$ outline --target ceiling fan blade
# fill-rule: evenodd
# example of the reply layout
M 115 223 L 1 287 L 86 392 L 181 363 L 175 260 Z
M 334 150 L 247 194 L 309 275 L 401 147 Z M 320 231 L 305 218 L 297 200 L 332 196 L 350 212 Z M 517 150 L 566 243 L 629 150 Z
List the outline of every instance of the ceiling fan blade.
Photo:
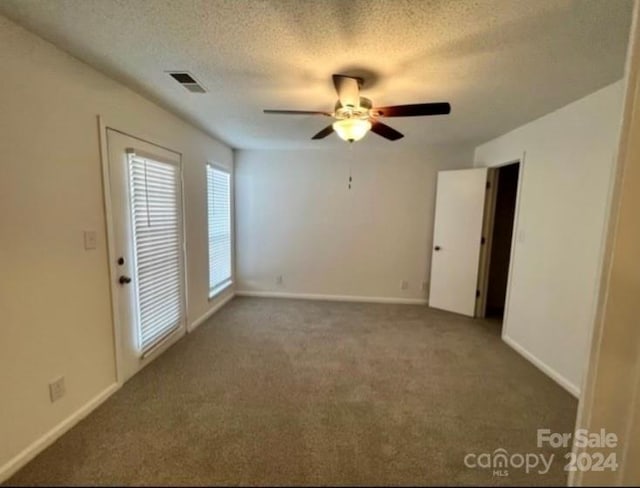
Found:
M 404 137 L 404 135 L 391 127 L 387 125 L 377 121 L 372 121 L 371 131 L 389 140 L 394 141 L 400 139 Z
M 343 75 L 334 74 L 332 75 L 334 86 L 338 95 L 342 107 L 358 107 L 360 102 L 359 88 L 362 83 L 362 79 Z
M 315 140 L 322 139 L 334 132 L 333 126 L 329 125 L 313 136 L 312 139 Z
M 262 111 L 266 114 L 276 114 L 299 115 L 318 115 L 331 116 L 332 114 L 327 112 L 315 111 L 311 111 L 289 110 L 278 110 L 266 109 Z
M 439 102 L 437 103 L 430 103 L 412 104 L 382 107 L 377 107 L 371 110 L 372 115 L 388 117 L 428 116 L 449 114 L 451 110 L 450 104 L 445 102 Z

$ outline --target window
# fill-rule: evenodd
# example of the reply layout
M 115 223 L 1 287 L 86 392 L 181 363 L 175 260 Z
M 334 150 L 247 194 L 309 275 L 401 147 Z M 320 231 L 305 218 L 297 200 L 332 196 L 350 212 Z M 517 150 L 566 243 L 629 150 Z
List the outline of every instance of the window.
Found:
M 129 175 L 130 181 L 136 279 L 135 284 L 138 302 L 137 322 L 138 326 L 138 348 L 143 354 L 151 349 L 165 337 L 179 327 L 183 319 L 182 250 L 182 217 L 180 205 L 180 169 L 178 165 L 155 161 L 130 152 L 129 157 Z
M 228 286 L 232 282 L 231 247 L 231 214 L 230 185 L 231 177 L 229 172 L 207 164 L 208 210 L 209 267 L 209 296 L 212 297 Z

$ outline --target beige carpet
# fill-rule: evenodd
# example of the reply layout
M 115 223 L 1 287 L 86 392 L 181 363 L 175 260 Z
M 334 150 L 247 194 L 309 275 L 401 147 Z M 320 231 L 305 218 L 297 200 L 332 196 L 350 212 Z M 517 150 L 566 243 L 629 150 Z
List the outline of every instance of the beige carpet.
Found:
M 248 298 L 237 298 L 130 381 L 109 400 L 7 482 L 16 485 L 308 485 L 565 484 L 562 451 L 556 451 L 556 461 L 548 475 L 525 474 L 523 469 L 510 469 L 507 477 L 493 476 L 492 470 L 467 468 L 462 461 L 467 453 L 491 452 L 501 447 L 512 453 L 536 452 L 536 429 L 542 426 L 561 433 L 573 430 L 577 401 L 501 341 L 498 324 L 468 319 L 418 306 L 338 303 Z

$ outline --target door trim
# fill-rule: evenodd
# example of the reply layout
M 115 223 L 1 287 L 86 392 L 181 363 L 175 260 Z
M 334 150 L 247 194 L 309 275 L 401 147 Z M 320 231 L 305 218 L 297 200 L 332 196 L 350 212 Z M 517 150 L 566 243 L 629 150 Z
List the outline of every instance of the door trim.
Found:
M 98 115 L 99 138 L 102 175 L 103 200 L 105 212 L 105 222 L 107 249 L 107 263 L 109 271 L 109 283 L 113 337 L 114 356 L 116 383 L 122 386 L 122 353 L 120 345 L 121 335 L 121 330 L 119 322 L 119 308 L 116 285 L 117 271 L 114 264 L 115 254 L 114 232 L 110 181 L 108 156 L 107 135 L 107 128 L 102 116 Z
M 509 322 L 509 309 L 515 262 L 515 255 L 517 240 L 517 236 L 520 229 L 520 214 L 522 194 L 522 190 L 524 182 L 526 163 L 526 151 L 523 151 L 522 156 L 518 159 L 491 167 L 498 168 L 519 162 L 519 169 L 514 220 L 511 241 L 510 259 L 508 273 L 503 324 L 501 334 L 501 338 L 506 342 L 508 338 L 507 331 L 507 326 Z
M 493 229 L 495 214 L 497 196 L 498 178 L 498 171 L 494 168 L 488 168 L 487 175 L 487 189 L 485 197 L 485 201 L 482 230 L 482 242 L 479 261 L 478 282 L 477 287 L 479 294 L 476 304 L 475 313 L 475 318 L 484 318 L 486 315 L 486 306 L 488 290 L 489 276 L 489 272 L 491 264 L 491 251 L 493 244 Z
M 187 307 L 188 299 L 186 241 L 186 226 L 183 167 L 182 161 L 183 153 L 113 127 L 107 124 L 102 116 L 98 114 L 97 119 L 98 125 L 104 209 L 109 277 L 109 288 L 110 294 L 116 383 L 120 386 L 124 383 L 123 373 L 122 328 L 119 317 L 120 305 L 118 298 L 117 279 L 119 272 L 115 263 L 116 252 L 113 207 L 111 196 L 110 165 L 109 161 L 107 131 L 110 130 L 119 134 L 132 138 L 178 155 L 180 160 L 180 171 L 182 226 L 183 291 L 184 326 L 174 331 L 163 341 L 147 352 L 140 367 L 142 369 L 178 340 L 185 335 L 189 324 Z
M 499 186 L 499 169 L 508 166 L 518 164 L 519 168 L 518 178 L 516 190 L 516 196 L 509 262 L 503 324 L 506 324 L 512 271 L 515 252 L 515 247 L 520 203 L 521 189 L 526 151 L 524 151 L 521 158 L 491 166 L 487 166 L 489 173 L 489 179 L 492 186 L 487 197 L 487 204 L 484 224 L 483 231 L 486 235 L 486 246 L 482 249 L 483 255 L 481 255 L 481 275 L 478 281 L 478 288 L 481 292 L 481 296 L 476 309 L 476 318 L 484 318 L 486 315 L 486 301 L 488 290 L 489 271 L 491 266 L 491 249 L 493 245 L 493 230 L 497 198 L 497 190 Z M 507 337 L 502 333 L 503 338 Z

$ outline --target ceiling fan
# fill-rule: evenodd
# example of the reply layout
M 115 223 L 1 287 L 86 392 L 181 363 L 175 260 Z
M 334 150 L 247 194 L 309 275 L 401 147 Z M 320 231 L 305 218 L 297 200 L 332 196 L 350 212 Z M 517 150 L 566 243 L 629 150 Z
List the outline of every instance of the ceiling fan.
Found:
M 363 78 L 335 74 L 332 76 L 338 99 L 333 112 L 289 110 L 263 110 L 267 114 L 308 115 L 321 115 L 336 118 L 335 122 L 323 129 L 311 138 L 315 140 L 323 139 L 335 131 L 341 139 L 350 142 L 358 141 L 364 137 L 369 130 L 391 141 L 401 139 L 404 135 L 391 127 L 379 121 L 380 117 L 401 117 L 428 116 L 449 114 L 451 110 L 450 104 L 445 102 L 412 104 L 381 107 L 373 107 L 371 100 L 360 95 L 360 89 L 363 83 Z

